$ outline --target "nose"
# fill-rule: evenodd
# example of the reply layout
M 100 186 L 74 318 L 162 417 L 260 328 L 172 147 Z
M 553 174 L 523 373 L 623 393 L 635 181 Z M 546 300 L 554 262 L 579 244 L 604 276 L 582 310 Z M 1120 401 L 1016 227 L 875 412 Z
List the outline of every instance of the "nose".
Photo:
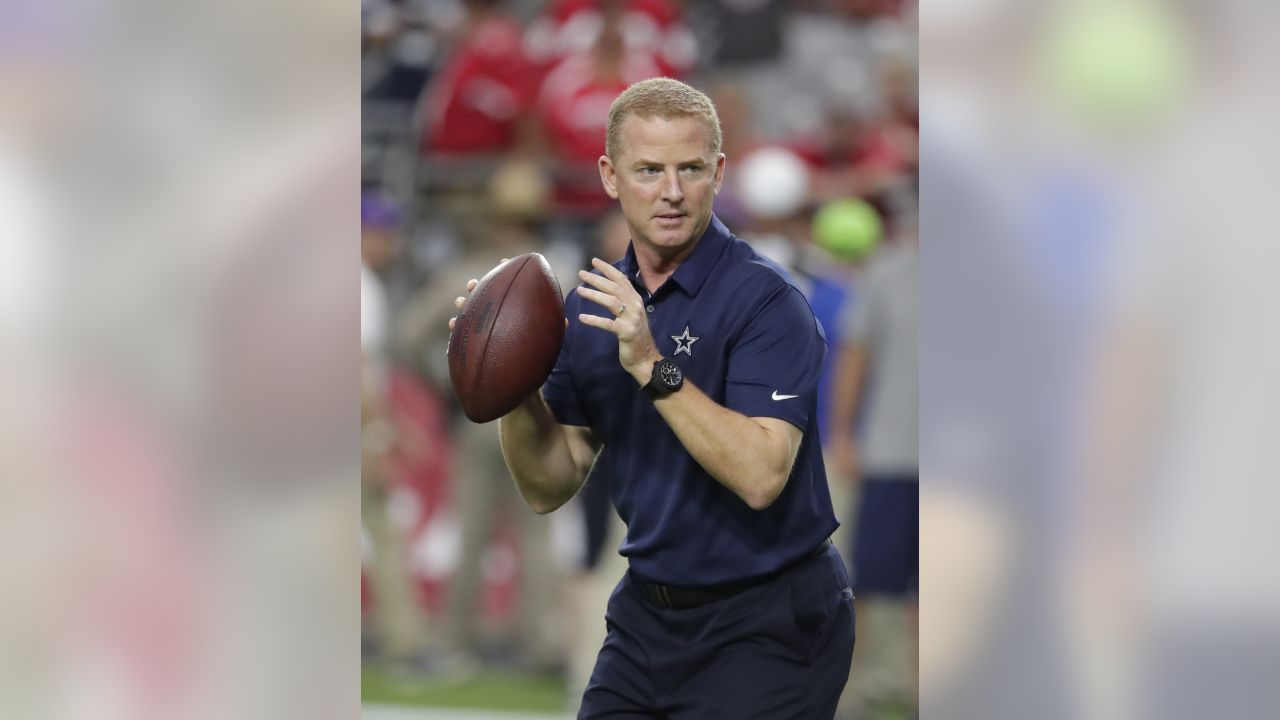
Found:
M 677 170 L 666 174 L 663 181 L 662 192 L 662 199 L 667 202 L 673 205 L 678 205 L 683 199 L 683 193 Z

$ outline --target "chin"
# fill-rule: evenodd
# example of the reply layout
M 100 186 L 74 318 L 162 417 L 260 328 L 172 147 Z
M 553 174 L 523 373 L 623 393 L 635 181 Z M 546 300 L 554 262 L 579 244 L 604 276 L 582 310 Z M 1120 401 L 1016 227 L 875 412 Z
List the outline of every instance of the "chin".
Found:
M 650 238 L 654 245 L 662 247 L 671 248 L 681 247 L 689 243 L 692 239 L 688 230 L 684 229 L 678 229 L 674 230 L 662 229 L 650 233 Z
M 649 235 L 654 244 L 663 247 L 673 248 L 685 245 L 694 239 L 693 232 L 695 225 L 690 218 L 686 218 L 684 223 L 677 227 L 669 227 L 651 226 Z

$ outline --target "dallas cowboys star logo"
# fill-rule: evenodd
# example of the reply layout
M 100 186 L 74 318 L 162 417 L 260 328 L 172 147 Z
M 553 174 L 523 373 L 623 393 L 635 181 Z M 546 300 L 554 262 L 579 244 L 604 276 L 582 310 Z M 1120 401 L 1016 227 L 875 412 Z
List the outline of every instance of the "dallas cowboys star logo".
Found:
M 691 356 L 692 354 L 691 349 L 694 343 L 700 339 L 699 337 L 691 336 L 689 327 L 686 325 L 683 334 L 678 336 L 669 336 L 678 344 L 674 354 L 678 354 L 683 352 Z

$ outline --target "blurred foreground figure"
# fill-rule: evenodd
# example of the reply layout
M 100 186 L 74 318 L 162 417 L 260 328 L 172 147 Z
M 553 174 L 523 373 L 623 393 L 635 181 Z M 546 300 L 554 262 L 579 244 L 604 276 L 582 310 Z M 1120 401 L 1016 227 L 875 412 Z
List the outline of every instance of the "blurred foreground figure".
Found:
M 843 709 L 849 718 L 902 717 L 916 705 L 916 598 L 918 594 L 919 509 L 918 420 L 918 350 L 917 251 L 914 239 L 903 238 L 884 250 L 870 265 L 857 303 L 847 312 L 836 382 L 836 399 L 831 443 L 835 470 L 855 486 L 853 573 L 859 620 L 858 671 L 853 674 Z M 854 426 L 858 414 L 866 418 L 860 433 Z

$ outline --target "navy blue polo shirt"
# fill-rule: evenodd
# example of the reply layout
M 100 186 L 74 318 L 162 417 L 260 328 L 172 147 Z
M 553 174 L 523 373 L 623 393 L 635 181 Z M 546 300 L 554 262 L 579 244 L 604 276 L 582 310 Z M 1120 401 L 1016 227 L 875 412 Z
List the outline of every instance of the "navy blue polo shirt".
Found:
M 817 388 L 826 350 L 825 338 L 806 300 L 786 271 L 732 235 L 715 216 L 693 251 L 651 297 L 640 280 L 633 247 L 615 266 L 630 278 L 645 301 L 649 327 L 660 353 L 680 364 L 686 378 L 717 403 L 750 417 L 767 416 L 785 420 L 803 431 L 803 441 L 784 491 L 770 507 L 756 512 L 699 466 L 619 361 L 616 337 L 607 331 L 581 324 L 578 313 L 610 316 L 604 308 L 571 292 L 564 305 L 569 324 L 558 361 L 542 390 L 545 401 L 561 424 L 592 427 L 603 445 L 594 474 L 609 476 L 613 501 L 628 530 L 620 550 L 636 574 L 653 581 L 682 586 L 718 584 L 770 574 L 808 555 L 837 528 L 828 490 L 817 427 Z

